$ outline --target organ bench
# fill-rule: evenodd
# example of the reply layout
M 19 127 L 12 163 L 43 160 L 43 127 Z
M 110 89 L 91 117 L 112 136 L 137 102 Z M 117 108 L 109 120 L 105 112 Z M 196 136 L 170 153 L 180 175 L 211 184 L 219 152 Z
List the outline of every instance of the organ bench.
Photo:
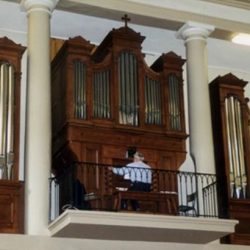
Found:
M 139 202 L 140 206 L 140 211 L 143 212 L 150 212 L 164 214 L 176 215 L 178 211 L 177 209 L 178 207 L 178 196 L 176 192 L 167 192 L 169 191 L 156 192 L 152 191 L 152 192 L 127 191 L 122 191 L 118 190 L 114 192 L 113 197 L 113 210 L 118 211 L 122 211 L 121 205 L 121 201 L 124 200 L 136 200 Z M 131 210 L 130 206 L 128 206 L 128 210 Z

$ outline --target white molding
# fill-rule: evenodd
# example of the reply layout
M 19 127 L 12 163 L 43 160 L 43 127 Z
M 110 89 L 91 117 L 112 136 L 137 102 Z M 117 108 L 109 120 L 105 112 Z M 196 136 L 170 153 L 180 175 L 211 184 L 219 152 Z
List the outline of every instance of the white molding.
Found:
M 187 217 L 179 216 L 157 215 L 137 213 L 123 213 L 111 212 L 91 211 L 67 210 L 49 225 L 50 236 L 55 237 L 80 238 L 86 239 L 90 238 L 100 240 L 114 240 L 131 241 L 129 240 L 144 241 L 172 242 L 187 243 L 197 243 L 202 244 L 207 243 L 234 232 L 234 228 L 238 221 L 213 218 Z
M 44 11 L 49 13 L 50 14 L 52 13 L 56 6 L 59 1 L 60 0 L 21 0 L 21 8 L 29 13 L 35 11 Z
M 178 39 L 182 39 L 186 41 L 186 42 L 192 40 L 206 40 L 211 33 L 215 30 L 214 26 L 200 23 L 192 22 L 191 21 L 186 23 L 177 31 L 176 36 Z

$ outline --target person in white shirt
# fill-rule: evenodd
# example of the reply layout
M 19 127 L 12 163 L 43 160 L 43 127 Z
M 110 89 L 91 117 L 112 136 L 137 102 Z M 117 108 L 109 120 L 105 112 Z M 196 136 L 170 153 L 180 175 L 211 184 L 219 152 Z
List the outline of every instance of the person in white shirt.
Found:
M 122 175 L 125 180 L 130 180 L 131 184 L 131 185 L 128 190 L 130 191 L 134 191 L 149 192 L 151 188 L 152 178 L 152 174 L 151 167 L 145 163 L 142 161 L 144 161 L 144 157 L 142 153 L 138 152 L 137 151 L 134 155 L 134 161 L 121 168 L 113 168 L 113 171 L 115 174 Z M 139 210 L 139 205 L 138 201 L 134 200 L 131 200 L 131 203 L 133 210 Z M 122 208 L 126 210 L 127 202 L 127 201 L 122 201 Z

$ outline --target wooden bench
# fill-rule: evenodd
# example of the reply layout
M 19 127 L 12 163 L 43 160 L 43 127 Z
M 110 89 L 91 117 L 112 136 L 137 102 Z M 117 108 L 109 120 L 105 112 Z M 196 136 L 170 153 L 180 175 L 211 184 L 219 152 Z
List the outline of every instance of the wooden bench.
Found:
M 176 192 L 166 192 L 168 191 L 160 192 L 149 192 L 127 191 L 120 191 L 118 190 L 114 192 L 113 200 L 114 198 L 113 205 L 113 209 L 116 211 L 120 211 L 122 210 L 121 205 L 121 201 L 124 200 L 137 200 L 140 204 L 140 211 L 143 212 L 149 212 L 165 214 L 175 215 L 177 214 L 178 200 L 178 196 Z

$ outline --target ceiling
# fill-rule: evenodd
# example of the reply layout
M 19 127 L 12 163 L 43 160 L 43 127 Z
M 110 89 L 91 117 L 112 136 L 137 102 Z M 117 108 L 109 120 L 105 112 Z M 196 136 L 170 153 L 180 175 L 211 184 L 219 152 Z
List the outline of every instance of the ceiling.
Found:
M 237 8 L 250 9 L 250 0 L 200 0 L 198 1 L 208 2 L 224 5 L 235 7 Z M 23 0 L 6 0 L 4 1 L 13 2 L 19 3 Z M 65 2 L 64 5 L 67 1 L 63 1 L 61 2 Z M 84 1 L 78 1 L 79 3 Z M 69 0 L 68 2 L 70 2 Z
M 187 0 L 180 2 L 175 2 L 168 0 L 158 0 L 153 1 L 147 0 L 105 0 L 105 2 L 96 0 L 60 0 L 57 6 L 57 9 L 93 16 L 120 21 L 121 17 L 126 13 L 131 17 L 131 23 L 147 26 L 151 26 L 176 31 L 187 21 L 193 21 L 212 25 L 216 28 L 211 37 L 217 38 L 225 40 L 230 40 L 233 35 L 238 32 L 246 33 L 250 33 L 250 19 L 248 18 L 250 15 L 250 0 Z
M 238 32 L 246 33 L 250 33 L 250 0 L 187 0 L 183 1 L 161 0 L 108 0 L 103 1 L 95 0 L 59 0 L 56 9 L 91 16 L 104 18 L 112 20 L 120 21 L 121 17 L 126 13 L 131 17 L 131 23 L 147 26 L 151 26 L 176 31 L 187 21 L 192 21 L 204 23 L 212 25 L 216 28 L 211 37 L 227 40 L 231 39 L 232 35 Z M 8 2 L 13 2 L 20 3 L 24 0 L 8 0 Z
M 220 4 L 234 7 L 238 8 L 249 9 L 250 11 L 250 0 L 200 0 L 206 2 L 210 2 Z
M 190 21 L 199 22 L 212 25 L 217 29 L 209 36 L 208 51 L 208 64 L 219 68 L 238 69 L 242 72 L 249 72 L 249 60 L 250 52 L 249 47 L 236 45 L 228 41 L 234 33 L 239 32 L 250 33 L 250 1 L 235 1 L 229 0 L 225 1 L 217 0 L 187 0 L 183 1 L 163 0 L 107 0 L 103 1 L 97 0 L 60 0 L 51 18 L 51 36 L 56 38 L 67 39 L 70 37 L 81 36 L 92 43 L 98 45 L 111 29 L 121 27 L 121 17 L 126 13 L 131 18 L 130 27 L 146 37 L 142 45 L 143 52 L 149 65 L 159 56 L 166 51 L 174 51 L 179 55 L 185 57 L 185 48 L 181 39 L 176 39 L 176 32 L 185 22 Z M 15 3 L 20 3 L 21 0 L 0 1 L 0 31 L 1 35 L 7 36 L 18 41 L 23 44 L 26 44 L 27 23 L 27 19 L 25 11 L 20 11 L 20 5 Z

